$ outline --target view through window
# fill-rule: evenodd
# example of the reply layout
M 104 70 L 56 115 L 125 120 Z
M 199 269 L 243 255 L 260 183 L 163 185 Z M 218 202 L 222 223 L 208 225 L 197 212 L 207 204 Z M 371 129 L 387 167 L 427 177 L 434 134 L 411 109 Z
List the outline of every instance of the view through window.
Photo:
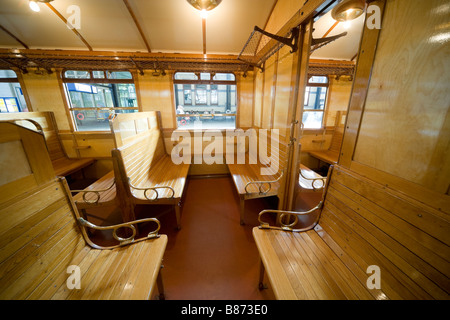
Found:
M 138 110 L 135 87 L 132 75 L 129 71 L 101 71 L 103 70 L 91 71 L 68 70 L 63 73 L 63 80 L 69 99 L 70 106 L 69 107 L 74 122 L 78 131 L 98 131 L 109 130 L 109 117 L 114 114 L 121 113 L 137 112 Z
M 237 108 L 236 103 L 237 99 L 235 75 L 231 73 L 201 73 L 177 72 L 174 76 L 174 86 L 175 100 L 177 119 L 177 127 L 180 129 L 192 129 L 201 127 L 203 129 L 236 129 L 236 116 Z
M 28 110 L 24 96 L 16 74 L 13 70 L 5 69 L 7 70 L 0 70 L 0 113 L 19 112 L 28 112 Z
M 308 84 L 305 91 L 305 97 L 303 115 L 303 119 L 302 121 L 305 129 L 318 129 L 322 127 L 325 106 L 328 87 L 328 78 L 325 76 L 313 76 L 309 78 Z

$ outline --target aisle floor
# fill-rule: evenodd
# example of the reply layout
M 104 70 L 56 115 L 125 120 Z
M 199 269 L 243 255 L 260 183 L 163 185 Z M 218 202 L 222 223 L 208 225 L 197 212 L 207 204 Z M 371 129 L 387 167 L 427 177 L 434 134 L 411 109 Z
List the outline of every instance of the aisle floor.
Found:
M 258 199 L 246 201 L 246 225 L 239 225 L 239 199 L 230 176 L 217 178 L 197 178 L 189 179 L 183 206 L 181 221 L 182 227 L 180 231 L 175 229 L 175 215 L 172 208 L 164 206 L 141 206 L 136 209 L 137 218 L 157 216 L 162 225 L 160 233 L 168 235 L 168 245 L 164 256 L 162 273 L 166 294 L 166 299 L 171 300 L 252 300 L 273 299 L 273 292 L 269 289 L 259 291 L 258 286 L 260 264 L 259 255 L 252 234 L 252 228 L 258 225 L 257 216 L 260 211 L 274 205 L 269 199 Z M 120 212 L 116 208 L 109 210 L 95 211 L 89 211 L 88 219 L 93 222 L 106 225 L 121 222 Z M 110 240 L 102 234 L 94 234 L 92 239 L 98 243 L 106 243 Z

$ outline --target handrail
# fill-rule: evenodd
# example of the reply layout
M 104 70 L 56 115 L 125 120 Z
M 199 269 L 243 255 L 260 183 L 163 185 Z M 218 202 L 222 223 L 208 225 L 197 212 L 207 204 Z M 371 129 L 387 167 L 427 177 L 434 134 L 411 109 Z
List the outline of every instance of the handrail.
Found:
M 314 228 L 317 224 L 319 220 L 320 214 L 311 225 L 307 227 L 298 229 L 291 228 L 298 223 L 298 216 L 307 215 L 317 210 L 321 209 L 323 202 L 324 201 L 320 201 L 318 205 L 311 209 L 307 211 L 303 211 L 295 212 L 297 211 L 274 210 L 269 209 L 261 211 L 258 216 L 258 220 L 260 223 L 259 229 L 271 229 L 287 231 L 296 232 L 302 232 L 310 230 Z M 274 213 L 281 214 L 279 218 L 280 223 L 281 227 L 274 226 L 270 226 L 270 223 L 261 220 L 261 216 L 266 213 Z M 290 217 L 293 216 L 295 220 L 291 223 L 283 223 L 283 219 L 284 215 L 289 217 L 288 221 L 290 221 Z
M 309 178 L 305 177 L 302 173 L 302 169 L 300 167 L 299 172 L 300 176 L 304 179 L 307 180 L 312 181 L 312 183 L 311 185 L 314 191 L 319 190 L 317 189 L 322 189 L 324 188 L 326 183 L 326 179 L 325 177 L 315 178 Z M 318 188 L 315 187 L 314 184 L 316 181 L 320 181 L 322 182 L 322 186 Z
M 147 237 L 143 239 L 160 238 L 160 236 L 158 233 L 161 226 L 159 220 L 155 218 L 149 218 L 132 221 L 110 226 L 98 226 L 80 217 L 77 220 L 82 227 L 89 228 L 96 230 L 113 230 L 113 237 L 119 242 L 119 246 L 122 246 L 130 244 L 136 241 L 140 241 L 141 239 L 135 240 L 134 238 L 137 233 L 136 228 L 133 224 L 148 222 L 155 222 L 157 226 L 156 229 L 148 233 Z M 132 230 L 132 235 L 126 238 L 119 237 L 117 234 L 117 230 L 121 228 L 128 228 Z M 110 249 L 115 247 L 102 247 L 97 245 L 93 245 L 97 248 L 106 249 Z
M 71 193 L 83 193 L 83 197 L 82 198 L 85 203 L 94 205 L 98 204 L 99 201 L 101 196 L 100 195 L 101 192 L 104 192 L 110 190 L 115 184 L 115 178 L 113 182 L 109 187 L 105 189 L 95 190 L 70 190 Z M 89 193 L 93 193 L 97 196 L 96 200 L 92 201 L 93 200 L 88 200 L 87 201 L 86 196 Z
M 275 210 L 269 209 L 261 211 L 258 216 L 258 220 L 260 224 L 259 229 L 272 229 L 285 231 L 296 232 L 302 232 L 310 230 L 314 228 L 319 222 L 322 210 L 320 211 L 313 223 L 308 226 L 308 227 L 296 229 L 292 228 L 298 223 L 298 216 L 307 215 L 317 210 L 322 209 L 323 204 L 324 204 L 327 192 L 330 182 L 331 175 L 334 168 L 332 164 L 329 169 L 326 181 L 325 191 L 323 192 L 321 201 L 317 205 L 311 209 L 307 211 L 299 211 Z M 266 213 L 275 213 L 280 214 L 279 220 L 281 227 L 274 226 L 270 226 L 270 223 L 261 220 L 262 215 Z M 283 217 L 288 216 L 288 222 L 290 221 L 290 217 L 294 216 L 294 221 L 291 223 L 283 223 Z
M 164 186 L 148 187 L 144 188 L 140 187 L 137 187 L 131 184 L 130 178 L 128 176 L 128 183 L 130 187 L 136 190 L 139 190 L 144 191 L 144 196 L 147 200 L 151 201 L 155 201 L 158 200 L 159 196 L 158 191 L 155 189 L 170 189 L 172 192 L 170 199 L 174 198 L 175 194 L 175 190 L 172 187 L 168 186 Z M 153 198 L 149 198 L 147 195 L 147 191 L 148 191 L 151 190 L 157 195 Z
M 268 181 L 251 181 L 246 184 L 244 188 L 244 191 L 245 189 L 246 193 L 250 193 L 247 189 L 248 186 L 252 184 L 259 184 L 259 193 L 262 194 L 267 194 L 271 189 L 272 183 L 278 182 L 283 176 L 284 174 L 284 170 L 282 170 L 280 175 L 276 180 Z M 269 186 L 267 190 L 265 192 L 262 188 L 264 184 L 268 184 Z

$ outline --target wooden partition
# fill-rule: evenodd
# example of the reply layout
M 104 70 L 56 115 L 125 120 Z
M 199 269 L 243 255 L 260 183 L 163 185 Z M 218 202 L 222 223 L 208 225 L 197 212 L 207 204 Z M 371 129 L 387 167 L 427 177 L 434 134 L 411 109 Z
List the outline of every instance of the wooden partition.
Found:
M 44 135 L 40 134 L 33 130 L 23 127 L 11 122 L 0 121 L 2 130 L 0 133 L 0 158 L 2 165 L 0 168 L 1 172 L 0 177 L 0 190 L 1 198 L 3 202 L 12 198 L 17 195 L 42 185 L 52 180 L 55 176 L 47 149 Z
M 174 206 L 177 222 L 177 228 L 181 228 L 181 201 L 185 189 L 189 165 L 184 163 L 176 164 L 172 161 L 171 156 L 166 153 L 163 138 L 160 122 L 160 113 L 154 112 L 149 112 L 118 114 L 110 124 L 114 135 L 115 143 L 117 147 L 112 151 L 117 194 L 124 221 L 135 220 L 134 207 L 139 204 L 169 204 Z
M 424 1 L 414 5 L 405 0 L 393 1 L 387 0 L 372 3 L 384 9 L 381 30 L 365 28 L 355 78 L 355 83 L 350 103 L 340 162 L 343 166 L 411 196 L 419 201 L 438 209 L 444 215 L 450 214 L 450 198 L 449 194 L 450 178 L 450 158 L 448 150 L 450 120 L 448 102 L 450 98 L 447 85 L 450 81 L 448 69 L 448 45 L 438 39 L 440 33 L 434 32 L 448 21 L 446 15 L 434 15 L 435 10 L 447 5 L 447 1 Z M 407 26 L 409 32 L 405 33 L 398 25 Z
M 48 150 L 56 176 L 67 176 L 88 166 L 94 162 L 94 158 L 69 158 L 66 153 L 60 139 L 57 125 L 54 116 L 52 112 L 22 112 L 18 113 L 0 114 L 0 120 L 6 120 L 13 121 L 25 127 L 35 130 L 42 131 L 45 137 Z
M 20 126 L 14 123 L 0 122 L 0 218 L 2 222 L 0 226 L 0 300 L 7 300 L 60 300 L 65 299 L 80 300 L 109 299 L 114 300 L 125 299 L 151 299 L 158 288 L 161 299 L 164 295 L 160 271 L 161 263 L 167 242 L 167 236 L 157 234 L 160 226 L 156 219 L 150 218 L 119 225 L 98 227 L 83 220 L 79 215 L 72 200 L 64 177 L 55 177 L 43 134 Z M 108 247 L 102 247 L 92 242 L 86 233 L 87 228 L 102 230 L 111 230 L 118 244 Z M 146 237 L 135 239 L 135 225 L 142 222 L 154 223 L 155 229 Z M 129 238 L 121 238 L 116 231 L 124 228 L 133 231 Z M 73 282 L 69 281 L 71 274 L 75 277 Z

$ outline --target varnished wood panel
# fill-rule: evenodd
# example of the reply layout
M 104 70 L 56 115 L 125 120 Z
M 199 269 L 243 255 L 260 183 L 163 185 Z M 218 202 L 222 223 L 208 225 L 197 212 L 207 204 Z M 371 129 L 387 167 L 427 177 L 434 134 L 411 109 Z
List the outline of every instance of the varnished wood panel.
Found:
M 354 156 L 353 160 L 365 165 L 407 180 L 440 193 L 447 193 L 450 180 L 450 156 L 448 152 L 450 123 L 448 118 L 450 95 L 448 88 L 450 81 L 450 64 L 448 59 L 450 48 L 441 38 L 450 32 L 447 15 L 437 13 L 448 1 L 425 1 L 412 5 L 407 0 L 401 1 L 387 1 L 384 18 L 377 51 Z M 405 26 L 398 29 L 398 25 Z
M 255 86 L 254 103 L 254 107 L 253 126 L 256 127 L 261 127 L 262 125 L 262 120 L 261 122 L 262 116 L 263 99 L 264 91 L 264 73 L 262 73 L 259 69 L 255 69 Z
M 161 111 L 162 126 L 165 128 L 175 128 L 175 114 L 174 97 L 172 92 L 173 88 L 172 73 L 168 71 L 165 76 L 154 77 L 151 72 L 148 71 L 143 74 L 138 76 L 139 88 L 139 93 L 141 98 L 142 104 L 141 110 L 144 112 L 149 111 Z
M 254 82 L 254 72 L 248 72 L 245 78 L 242 73 L 237 75 L 238 95 L 238 107 L 239 123 L 237 123 L 237 127 L 242 128 L 252 127 L 253 98 L 254 100 L 253 92 L 254 90 L 253 86 Z
M 42 74 L 35 74 L 31 69 L 30 72 L 22 75 L 24 84 L 26 87 L 32 106 L 33 111 L 38 112 L 47 111 L 51 111 L 54 113 L 58 126 L 59 130 L 71 130 L 64 105 L 64 101 L 65 97 L 62 94 L 58 80 L 58 76 L 56 72 L 49 74 L 41 70 Z
M 276 85 L 276 93 L 274 105 L 273 120 L 273 128 L 280 130 L 280 136 L 289 136 L 289 118 L 288 120 L 290 101 L 292 92 L 291 87 L 292 68 L 293 60 L 293 55 L 290 51 L 290 48 L 285 46 L 279 51 L 277 72 Z
M 275 97 L 276 92 L 275 91 L 276 68 L 277 61 L 276 59 L 277 55 L 273 55 L 272 57 L 267 60 L 265 64 L 264 79 L 264 86 L 263 88 L 264 92 L 262 110 L 262 122 L 261 127 L 267 129 L 271 129 L 272 117 L 272 111 L 273 101 Z

